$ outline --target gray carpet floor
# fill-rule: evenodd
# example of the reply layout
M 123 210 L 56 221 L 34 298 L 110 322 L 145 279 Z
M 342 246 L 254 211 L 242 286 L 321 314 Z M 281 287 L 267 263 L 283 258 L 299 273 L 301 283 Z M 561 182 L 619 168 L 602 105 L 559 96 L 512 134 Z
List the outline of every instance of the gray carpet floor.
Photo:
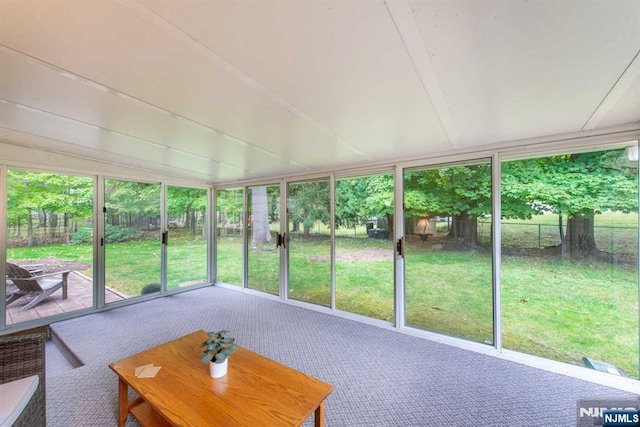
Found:
M 326 401 L 326 426 L 576 426 L 576 404 L 579 399 L 613 399 L 638 397 L 629 393 L 408 335 L 219 287 L 208 287 L 163 298 L 53 324 L 50 328 L 84 365 L 75 369 L 49 344 L 47 354 L 47 414 L 49 426 L 113 426 L 117 424 L 117 377 L 108 367 L 109 363 L 199 329 L 232 331 L 240 345 L 332 384 L 336 388 Z

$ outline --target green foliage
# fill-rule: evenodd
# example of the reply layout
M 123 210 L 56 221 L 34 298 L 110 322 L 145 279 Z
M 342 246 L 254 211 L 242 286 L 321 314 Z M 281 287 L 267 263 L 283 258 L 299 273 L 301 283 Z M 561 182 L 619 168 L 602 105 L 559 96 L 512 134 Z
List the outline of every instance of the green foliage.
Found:
M 222 363 L 237 350 L 237 346 L 235 343 L 235 339 L 230 335 L 229 331 L 224 330 L 217 332 L 208 332 L 208 338 L 200 346 L 204 347 L 203 354 L 201 361 L 202 364 L 206 364 L 212 361 L 215 363 Z
M 600 214 L 608 210 L 626 213 L 638 211 L 638 190 L 637 169 L 630 168 L 626 163 L 625 151 L 621 149 L 595 152 L 562 155 L 507 162 L 503 163 L 502 174 L 503 217 L 524 219 L 534 214 L 549 212 L 571 217 L 575 215 L 588 216 Z
M 207 191 L 202 189 L 168 186 L 167 189 L 167 210 L 169 226 L 185 227 L 190 230 L 194 235 L 198 228 L 203 226 L 206 220 L 207 202 Z
M 69 175 L 33 172 L 15 169 L 8 169 L 7 174 L 7 203 L 8 225 L 13 226 L 27 223 L 34 212 L 38 211 L 56 215 L 67 215 L 69 219 L 81 220 L 90 219 L 93 215 L 93 179 Z
M 234 221 L 239 220 L 241 216 L 243 207 L 243 189 L 224 189 L 216 191 L 216 207 L 218 212 L 225 212 L 227 217 Z
M 491 213 L 491 172 L 489 163 L 480 163 L 482 164 L 448 167 L 407 172 L 404 179 L 405 193 L 405 211 L 407 217 L 427 216 L 427 217 L 459 215 L 465 213 L 471 218 L 480 218 Z
M 329 184 L 326 180 L 316 182 L 295 183 L 289 185 L 289 189 L 288 210 L 289 220 L 295 223 L 302 223 L 305 229 L 305 233 L 309 233 L 315 224 L 319 221 L 326 225 L 329 224 L 330 219 L 329 210 L 330 205 L 329 198 Z
M 143 295 L 153 293 L 160 292 L 161 288 L 161 284 L 157 283 L 152 283 L 145 285 L 142 289 L 140 293 Z
M 169 216 L 173 217 L 183 215 L 190 211 L 206 211 L 207 203 L 207 191 L 203 189 L 170 186 L 167 189 L 167 208 Z
M 117 226 L 109 225 L 105 225 L 105 241 L 108 243 L 134 241 L 142 239 L 145 235 L 140 231 L 132 228 L 126 227 Z
M 336 185 L 336 227 L 352 227 L 364 224 L 368 218 L 375 217 L 380 218 L 393 216 L 394 198 L 393 187 L 394 183 L 393 174 L 385 174 L 360 177 L 338 179 Z
M 115 180 L 105 180 L 105 205 L 107 212 L 107 223 L 114 225 L 130 225 L 140 221 L 144 218 L 158 219 L 160 214 L 160 185 L 154 184 Z
M 92 244 L 93 242 L 93 231 L 90 229 L 81 229 L 74 233 L 74 234 L 72 238 L 72 243 L 77 245 L 82 244 Z

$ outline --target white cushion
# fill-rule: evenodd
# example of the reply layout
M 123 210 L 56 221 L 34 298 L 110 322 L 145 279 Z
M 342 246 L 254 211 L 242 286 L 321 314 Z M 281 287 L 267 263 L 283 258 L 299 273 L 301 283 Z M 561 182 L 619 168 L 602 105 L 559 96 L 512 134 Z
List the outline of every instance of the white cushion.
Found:
M 2 384 L 0 384 L 0 427 L 10 426 L 15 422 L 26 406 L 35 392 L 39 383 L 39 378 L 36 374 L 29 377 Z

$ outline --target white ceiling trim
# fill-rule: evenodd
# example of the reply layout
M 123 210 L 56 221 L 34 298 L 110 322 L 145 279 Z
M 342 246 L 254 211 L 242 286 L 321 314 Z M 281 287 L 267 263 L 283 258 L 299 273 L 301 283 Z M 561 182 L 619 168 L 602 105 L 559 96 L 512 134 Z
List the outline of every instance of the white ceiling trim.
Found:
M 640 139 L 640 122 L 636 122 L 603 129 L 598 129 L 509 141 L 458 150 L 449 150 L 436 153 L 423 157 L 396 158 L 386 162 L 374 162 L 353 167 L 337 168 L 319 170 L 309 174 L 296 173 L 280 175 L 276 177 L 243 179 L 213 184 L 217 188 L 234 188 L 246 185 L 257 185 L 276 182 L 282 180 L 289 181 L 310 179 L 334 175 L 339 178 L 377 173 L 386 173 L 398 166 L 402 168 L 430 167 L 436 165 L 470 162 L 476 162 L 481 159 L 488 159 L 497 153 L 502 158 L 508 160 L 528 158 L 542 154 L 549 155 L 556 153 L 566 153 L 576 149 L 591 151 L 626 147 L 638 143 Z
M 159 172 L 155 169 L 153 164 L 123 155 L 115 155 L 109 152 L 101 151 L 102 156 L 96 157 L 93 151 L 89 152 L 82 147 L 78 147 L 73 151 L 62 150 L 58 148 L 75 144 L 65 141 L 0 126 L 0 148 L 13 146 L 20 155 L 16 156 L 3 150 L 0 155 L 0 163 L 23 167 L 24 165 L 41 170 L 55 170 L 65 173 L 77 173 L 87 175 L 92 175 L 96 173 L 106 173 L 114 168 L 136 171 L 158 178 L 164 177 L 169 178 L 173 181 L 189 182 L 190 179 L 194 179 L 203 184 L 211 185 L 210 176 L 178 168 L 173 168 L 168 172 Z M 65 161 L 66 158 L 76 159 L 80 161 L 79 165 L 71 165 L 69 161 Z M 96 169 L 96 165 L 105 165 L 105 167 Z M 174 169 L 180 173 L 175 174 Z M 115 172 L 109 172 L 113 174 L 120 174 Z M 55 144 L 54 148 L 50 147 Z
M 138 137 L 134 135 L 100 127 L 93 124 L 68 117 L 42 109 L 19 103 L 11 100 L 0 98 L 0 103 L 13 105 L 16 108 L 45 115 L 52 118 L 72 123 L 98 131 L 100 131 L 133 140 L 156 147 L 157 149 L 168 150 L 191 157 L 209 162 L 214 166 L 223 166 L 242 171 L 247 171 L 244 168 L 196 154 L 177 148 L 160 144 L 156 142 Z M 260 148 L 252 147 L 260 151 L 277 159 L 282 160 L 281 156 Z
M 629 65 L 615 83 L 583 127 L 583 130 L 595 129 L 611 110 L 615 107 L 618 102 L 632 87 L 636 80 L 640 79 L 640 50 L 636 55 Z
M 407 0 L 385 0 L 386 5 L 408 53 L 421 80 L 423 87 L 435 110 L 444 131 L 453 149 L 457 149 L 461 148 L 458 135 L 430 60 L 428 50 L 424 43 L 421 35 Z
M 351 151 L 367 160 L 372 159 L 345 139 L 329 128 L 311 117 L 287 100 L 279 96 L 261 83 L 233 65 L 196 39 L 160 15 L 135 0 L 115 0 L 120 4 L 130 10 L 141 18 L 160 29 L 168 35 L 182 43 L 205 58 L 234 76 L 251 88 L 256 90 L 271 101 L 280 106 L 315 128 L 337 140 Z

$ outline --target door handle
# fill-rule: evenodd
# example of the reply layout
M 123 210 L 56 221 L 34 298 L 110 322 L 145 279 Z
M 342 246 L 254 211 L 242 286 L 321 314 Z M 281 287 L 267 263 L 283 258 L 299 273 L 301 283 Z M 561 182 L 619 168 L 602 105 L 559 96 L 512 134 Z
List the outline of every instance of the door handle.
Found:
M 279 233 L 277 234 L 276 243 L 276 248 L 280 247 L 281 246 L 284 248 L 286 248 L 286 233 L 281 234 Z
M 404 260 L 405 256 L 405 241 L 404 236 L 397 240 L 397 245 L 396 249 L 399 256 L 401 256 Z

